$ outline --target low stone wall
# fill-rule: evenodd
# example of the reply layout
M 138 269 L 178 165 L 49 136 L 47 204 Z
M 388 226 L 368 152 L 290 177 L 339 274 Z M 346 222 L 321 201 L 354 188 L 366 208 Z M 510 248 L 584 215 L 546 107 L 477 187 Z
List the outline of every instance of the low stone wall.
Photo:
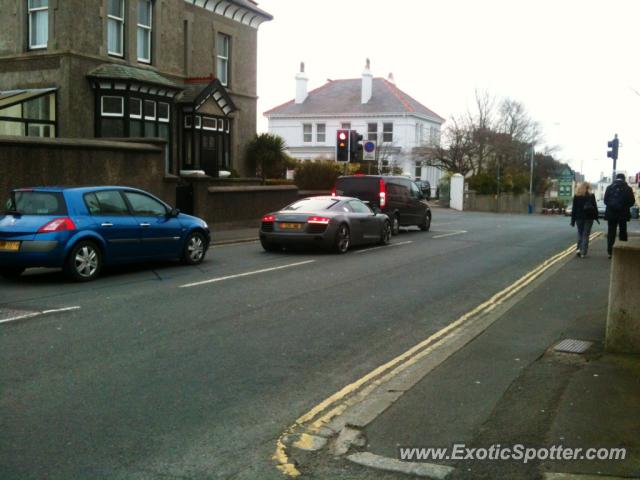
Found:
M 206 179 L 189 179 L 193 186 L 194 214 L 204 219 L 210 224 L 225 224 L 235 222 L 253 221 L 272 211 L 278 210 L 298 199 L 298 190 L 296 186 L 287 185 L 281 186 L 211 186 L 211 182 Z
M 473 211 L 505 213 L 528 213 L 529 198 L 529 194 L 517 195 L 508 194 L 494 195 L 485 195 L 477 194 L 473 191 L 467 191 L 464 195 L 464 210 Z M 534 200 L 534 213 L 540 213 L 543 206 L 543 197 L 536 197 Z
M 189 211 L 210 223 L 225 224 L 259 220 L 266 213 L 277 210 L 297 200 L 299 196 L 297 187 L 293 185 L 262 186 L 259 179 L 213 179 L 209 177 L 178 177 L 165 174 L 164 142 L 160 140 L 148 139 L 148 143 L 98 139 L 48 139 L 21 137 L 0 137 L 0 203 L 4 203 L 11 189 L 40 186 L 69 186 L 114 185 L 136 187 L 154 194 L 172 206 L 177 206 L 177 187 L 191 184 L 193 204 Z
M 165 175 L 165 163 L 163 149 L 157 142 L 143 144 L 109 140 L 16 137 L 0 136 L 0 193 L 1 203 L 8 195 L 9 191 L 15 188 L 42 186 L 66 186 L 119 185 L 135 187 L 151 192 L 168 203 L 175 204 L 175 187 L 179 181 L 178 177 Z

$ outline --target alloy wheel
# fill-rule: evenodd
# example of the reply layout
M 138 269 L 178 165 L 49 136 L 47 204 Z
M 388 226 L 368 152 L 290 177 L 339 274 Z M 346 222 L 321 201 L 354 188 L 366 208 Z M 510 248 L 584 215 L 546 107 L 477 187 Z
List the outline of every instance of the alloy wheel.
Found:
M 83 245 L 76 253 L 74 260 L 74 266 L 77 274 L 83 278 L 90 278 L 96 274 L 99 266 L 99 260 L 98 253 L 95 248 L 90 245 Z
M 339 253 L 344 253 L 348 250 L 350 243 L 350 235 L 349 228 L 344 224 L 339 227 L 337 238 L 337 249 Z
M 187 247 L 187 253 L 192 263 L 197 263 L 201 260 L 204 255 L 204 243 L 200 235 L 193 235 L 189 240 Z

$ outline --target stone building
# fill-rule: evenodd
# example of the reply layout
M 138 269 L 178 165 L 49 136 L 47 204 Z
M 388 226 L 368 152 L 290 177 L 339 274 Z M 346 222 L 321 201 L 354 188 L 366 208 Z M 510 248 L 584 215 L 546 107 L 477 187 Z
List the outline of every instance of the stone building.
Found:
M 242 174 L 247 174 L 243 159 L 244 145 L 256 132 L 256 82 L 257 28 L 272 17 L 249 0 L 0 0 L 0 135 L 82 138 L 160 137 L 166 140 L 166 172 L 200 169 L 215 177 L 219 170 L 235 169 Z

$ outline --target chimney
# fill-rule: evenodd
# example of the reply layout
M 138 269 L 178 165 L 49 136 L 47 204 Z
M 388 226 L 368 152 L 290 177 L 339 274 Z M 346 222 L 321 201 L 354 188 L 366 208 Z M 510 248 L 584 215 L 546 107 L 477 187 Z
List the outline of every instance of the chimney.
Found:
M 304 103 L 308 95 L 307 88 L 308 78 L 305 73 L 305 66 L 304 62 L 300 62 L 300 72 L 295 76 L 296 82 L 296 89 L 295 104 L 299 104 Z
M 368 103 L 372 96 L 372 84 L 373 76 L 370 70 L 370 61 L 367 57 L 365 68 L 362 74 L 361 104 L 365 104 Z
M 388 76 L 388 81 L 395 84 L 395 80 L 392 72 L 390 72 Z

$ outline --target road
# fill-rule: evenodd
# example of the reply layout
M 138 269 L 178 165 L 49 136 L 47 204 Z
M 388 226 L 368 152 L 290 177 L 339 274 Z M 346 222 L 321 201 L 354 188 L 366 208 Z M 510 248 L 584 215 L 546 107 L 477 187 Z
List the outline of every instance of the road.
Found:
M 28 275 L 16 282 L 0 281 L 0 308 L 8 318 L 49 310 L 75 308 L 0 323 L 0 479 L 148 479 L 282 478 L 271 459 L 278 436 L 295 418 L 329 396 L 448 324 L 571 243 L 575 235 L 566 218 L 453 212 L 436 208 L 431 232 L 403 231 L 387 248 L 358 248 L 343 256 L 315 251 L 265 253 L 256 242 L 214 247 L 200 268 L 167 264 L 118 269 L 89 284 L 69 284 L 58 272 Z

